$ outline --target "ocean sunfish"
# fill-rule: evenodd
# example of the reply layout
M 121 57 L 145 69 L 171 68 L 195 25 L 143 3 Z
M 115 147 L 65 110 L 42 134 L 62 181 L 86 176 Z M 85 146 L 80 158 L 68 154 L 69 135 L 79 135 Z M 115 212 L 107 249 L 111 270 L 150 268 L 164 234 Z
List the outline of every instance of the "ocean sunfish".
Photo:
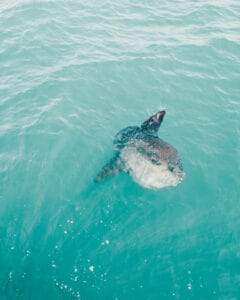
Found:
M 107 177 L 117 173 L 120 170 L 124 171 L 130 174 L 135 181 L 144 187 L 155 189 L 171 186 L 175 186 L 183 180 L 185 175 L 183 171 L 181 160 L 176 149 L 158 137 L 158 131 L 165 115 L 165 111 L 160 111 L 153 115 L 142 124 L 141 127 L 135 126 L 131 126 L 124 129 L 117 133 L 114 140 L 114 157 L 104 166 L 95 179 L 95 181 L 100 181 Z

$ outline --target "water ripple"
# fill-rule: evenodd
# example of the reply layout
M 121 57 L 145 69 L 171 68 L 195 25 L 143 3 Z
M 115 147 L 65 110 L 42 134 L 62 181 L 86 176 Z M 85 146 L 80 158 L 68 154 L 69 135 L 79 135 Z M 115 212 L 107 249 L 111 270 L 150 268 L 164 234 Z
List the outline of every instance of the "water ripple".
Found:
M 0 295 L 8 299 L 25 298 L 44 298 L 143 299 L 167 298 L 190 299 L 237 299 L 239 282 L 238 274 L 239 200 L 239 118 L 240 114 L 239 85 L 240 58 L 239 45 L 240 12 L 238 0 L 170 1 L 109 1 L 1 0 L 0 5 L 0 195 L 1 202 L 0 219 Z M 127 174 L 120 174 L 98 185 L 92 183 L 97 171 L 112 156 L 112 143 L 115 133 L 126 126 L 139 125 L 151 114 L 164 107 L 168 113 L 159 131 L 160 137 L 176 147 L 182 157 L 186 180 L 178 187 L 157 192 L 146 191 L 131 181 Z

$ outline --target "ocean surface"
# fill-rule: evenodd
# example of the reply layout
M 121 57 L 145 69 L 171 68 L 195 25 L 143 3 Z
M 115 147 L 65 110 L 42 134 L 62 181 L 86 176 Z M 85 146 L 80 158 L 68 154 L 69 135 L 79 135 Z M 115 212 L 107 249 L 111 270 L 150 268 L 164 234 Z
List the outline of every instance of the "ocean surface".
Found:
M 0 300 L 80 299 L 85 300 L 128 300 L 203 299 L 240 300 L 240 4 L 239 0 L 214 0 L 84 1 L 47 1 L 1 0 L 0 5 Z M 183 182 L 177 186 L 153 190 L 147 189 L 134 182 L 128 174 L 122 172 L 99 183 L 92 181 L 102 166 L 111 158 L 114 135 L 121 129 L 131 125 L 139 125 L 151 115 L 162 109 L 166 109 L 166 115 L 159 132 L 160 137 L 178 149 L 186 176 Z

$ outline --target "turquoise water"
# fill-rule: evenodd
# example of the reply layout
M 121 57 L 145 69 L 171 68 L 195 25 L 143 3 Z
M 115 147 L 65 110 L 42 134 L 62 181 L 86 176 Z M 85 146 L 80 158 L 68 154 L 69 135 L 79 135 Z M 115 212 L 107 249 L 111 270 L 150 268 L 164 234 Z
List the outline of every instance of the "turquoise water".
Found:
M 158 299 L 240 299 L 240 188 L 239 184 L 240 164 L 240 95 L 240 5 L 238 0 L 220 1 L 185 1 L 181 0 L 165 1 L 11 1 L 3 0 L 0 4 L 0 243 L 0 299 L 81 299 L 85 300 L 106 299 L 124 300 L 133 299 L 153 300 Z M 160 137 L 177 148 L 182 159 L 186 178 L 179 186 L 156 190 L 148 190 L 135 183 L 129 175 L 122 173 L 97 184 L 93 182 L 94 177 L 112 155 L 112 144 L 115 133 L 127 126 L 140 124 L 159 109 L 166 109 L 167 113 L 159 132 Z

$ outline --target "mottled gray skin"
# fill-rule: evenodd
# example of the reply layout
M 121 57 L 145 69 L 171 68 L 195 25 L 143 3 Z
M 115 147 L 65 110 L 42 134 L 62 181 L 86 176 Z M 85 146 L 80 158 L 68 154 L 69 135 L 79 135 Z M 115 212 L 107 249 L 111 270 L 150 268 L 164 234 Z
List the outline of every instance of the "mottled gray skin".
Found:
M 115 155 L 102 169 L 95 179 L 95 181 L 101 181 L 106 177 L 115 174 L 120 170 L 128 171 L 125 167 L 124 161 L 121 158 L 121 152 L 123 148 L 128 147 L 133 147 L 152 163 L 152 164 L 159 165 L 163 162 L 167 162 L 169 171 L 173 172 L 175 168 L 182 169 L 181 161 L 175 148 L 168 144 L 158 137 L 158 131 L 165 115 L 165 111 L 160 111 L 152 116 L 141 125 L 141 127 L 135 126 L 131 126 L 124 129 L 117 133 L 114 140 L 114 147 Z

